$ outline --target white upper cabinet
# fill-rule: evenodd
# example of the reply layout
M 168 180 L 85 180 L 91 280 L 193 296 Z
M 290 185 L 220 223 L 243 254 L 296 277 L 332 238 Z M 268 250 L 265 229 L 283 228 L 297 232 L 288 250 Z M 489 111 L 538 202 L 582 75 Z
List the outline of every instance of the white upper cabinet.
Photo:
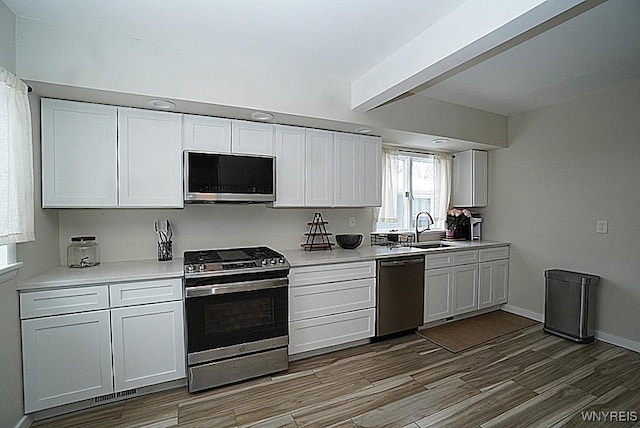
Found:
M 270 124 L 234 120 L 232 123 L 232 153 L 247 154 L 274 156 L 274 125 Z
M 276 126 L 275 152 L 276 158 L 276 200 L 273 205 L 275 207 L 301 207 L 305 205 L 305 166 L 306 160 L 305 156 L 306 150 L 305 142 L 306 138 L 306 132 L 305 128 L 277 125 Z
M 467 151 L 456 153 L 453 162 L 452 205 L 456 207 L 483 207 L 488 206 L 487 152 L 475 150 L 467 150 Z
M 360 195 L 361 178 L 363 175 L 363 166 L 360 140 L 358 135 L 342 133 L 334 133 L 335 151 L 334 192 L 334 198 L 335 206 L 354 206 L 358 204 Z
M 305 205 L 313 207 L 329 207 L 333 206 L 334 198 L 334 188 L 333 184 L 334 170 L 334 137 L 332 132 L 312 129 L 306 129 L 306 169 L 305 192 Z
M 353 207 L 362 206 L 381 206 L 381 141 L 380 137 L 362 136 L 352 134 L 334 133 L 335 147 L 335 169 L 334 188 L 335 206 Z
M 181 115 L 173 113 L 150 111 L 137 109 L 119 108 L 118 112 L 119 206 L 124 207 L 183 207 L 182 186 L 182 170 Z
M 231 119 L 226 119 L 206 116 L 188 115 L 183 115 L 183 143 L 184 149 L 206 151 L 224 153 L 231 153 Z
M 112 106 L 48 99 L 42 99 L 41 104 L 42 136 L 42 206 L 46 208 L 73 207 L 117 207 L 117 108 Z

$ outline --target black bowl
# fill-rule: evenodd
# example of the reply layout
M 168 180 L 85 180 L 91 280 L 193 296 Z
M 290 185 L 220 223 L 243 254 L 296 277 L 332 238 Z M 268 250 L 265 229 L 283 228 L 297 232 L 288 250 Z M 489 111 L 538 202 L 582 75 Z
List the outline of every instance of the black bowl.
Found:
M 337 244 L 341 247 L 345 249 L 354 249 L 358 247 L 362 242 L 363 238 L 363 234 L 336 234 L 335 236 Z

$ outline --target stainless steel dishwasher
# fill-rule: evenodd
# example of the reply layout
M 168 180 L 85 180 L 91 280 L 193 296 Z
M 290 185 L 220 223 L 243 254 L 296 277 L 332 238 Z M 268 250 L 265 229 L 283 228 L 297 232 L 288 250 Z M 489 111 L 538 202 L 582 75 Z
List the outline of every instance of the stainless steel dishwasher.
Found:
M 378 337 L 409 330 L 414 329 L 423 324 L 424 279 L 425 259 L 423 254 L 422 256 L 408 256 L 377 260 L 377 291 L 376 336 Z

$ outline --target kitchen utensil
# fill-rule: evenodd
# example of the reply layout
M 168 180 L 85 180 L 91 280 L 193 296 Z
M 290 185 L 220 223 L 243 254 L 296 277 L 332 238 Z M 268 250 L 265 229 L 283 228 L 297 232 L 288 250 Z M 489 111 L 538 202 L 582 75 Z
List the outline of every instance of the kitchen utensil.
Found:
M 154 229 L 158 235 L 158 246 L 157 250 L 158 254 L 158 261 L 167 261 L 172 259 L 172 242 L 173 232 L 170 224 L 168 220 L 156 220 L 154 223 Z

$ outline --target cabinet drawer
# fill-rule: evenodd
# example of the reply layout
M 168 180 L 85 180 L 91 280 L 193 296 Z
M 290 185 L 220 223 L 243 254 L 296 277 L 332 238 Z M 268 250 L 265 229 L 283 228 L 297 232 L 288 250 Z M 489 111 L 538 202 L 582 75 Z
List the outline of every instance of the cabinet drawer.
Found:
M 100 286 L 78 287 L 62 289 L 27 292 L 20 293 L 20 309 L 21 319 L 25 319 L 46 316 L 106 309 L 109 307 L 109 294 L 107 285 Z
M 293 287 L 289 289 L 290 295 L 290 321 L 299 320 L 357 310 L 375 307 L 375 277 L 356 280 L 307 286 Z
M 465 251 L 454 252 L 454 265 L 468 264 L 473 263 L 478 263 L 478 250 L 469 250 Z
M 351 342 L 372 337 L 375 331 L 375 308 L 363 310 L 305 320 L 290 322 L 290 336 L 289 353 L 294 354 Z
M 178 277 L 169 279 L 146 281 L 142 281 L 114 284 L 110 286 L 111 307 L 119 307 L 150 303 L 157 303 L 182 299 L 182 281 Z
M 505 259 L 509 258 L 509 246 L 500 247 L 480 249 L 479 261 L 481 262 L 492 261 L 501 259 Z
M 444 252 L 446 253 L 434 254 L 430 254 L 426 255 L 425 265 L 425 269 L 429 269 L 452 266 L 454 263 L 454 252 Z
M 295 268 L 291 269 L 290 276 L 290 287 L 294 287 L 306 285 L 345 281 L 354 279 L 369 278 L 375 277 L 375 261 L 369 261 L 367 262 L 341 263 L 327 264 Z

